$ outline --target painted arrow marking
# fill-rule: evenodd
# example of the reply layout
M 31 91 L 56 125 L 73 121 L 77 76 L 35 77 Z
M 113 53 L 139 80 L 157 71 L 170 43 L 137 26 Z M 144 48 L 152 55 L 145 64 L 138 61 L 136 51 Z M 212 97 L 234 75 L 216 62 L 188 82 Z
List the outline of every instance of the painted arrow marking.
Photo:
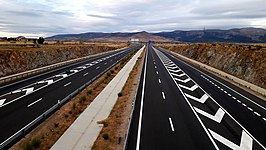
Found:
M 70 70 L 70 72 L 74 72 L 75 73 L 79 71 L 77 70 Z
M 185 93 L 185 96 L 198 102 L 203 103 L 201 104 L 205 103 L 205 101 L 209 98 L 207 94 L 204 94 L 201 98 L 197 98 L 188 94 Z
M 196 111 L 197 112 L 202 115 L 211 119 L 219 123 L 221 122 L 225 113 L 221 108 L 219 108 L 214 116 L 202 110 L 195 107 L 194 108 Z
M 187 74 L 183 73 L 179 74 L 171 73 L 169 74 L 179 77 L 181 77 Z
M 84 66 L 81 66 L 76 68 L 80 69 L 86 69 L 88 67 Z
M 48 85 L 52 84 L 53 82 L 52 78 L 51 80 L 46 80 L 37 82 L 37 84 L 48 83 Z
M 185 83 L 189 82 L 189 81 L 192 79 L 188 78 L 184 80 L 178 79 L 179 78 L 174 78 L 175 80 Z
M 210 132 L 213 137 L 217 140 L 230 148 L 234 150 L 252 150 L 253 140 L 243 129 L 242 134 L 240 145 L 241 146 L 239 146 L 225 138 L 220 135 L 209 129 Z
M 26 90 L 26 94 L 24 95 L 27 95 L 33 92 L 34 88 L 35 87 L 30 87 L 32 88 L 21 89 L 23 90 L 18 90 L 11 92 L 14 93 L 25 92 Z
M 0 102 L 0 106 L 3 105 L 6 99 L 1 99 Z
M 191 87 L 190 88 L 179 84 L 180 87 L 186 89 L 190 91 L 193 91 L 198 88 L 198 84 L 197 86 L 196 84 Z
M 63 77 L 64 78 L 68 76 L 67 74 L 60 74 L 55 76 L 56 77 Z

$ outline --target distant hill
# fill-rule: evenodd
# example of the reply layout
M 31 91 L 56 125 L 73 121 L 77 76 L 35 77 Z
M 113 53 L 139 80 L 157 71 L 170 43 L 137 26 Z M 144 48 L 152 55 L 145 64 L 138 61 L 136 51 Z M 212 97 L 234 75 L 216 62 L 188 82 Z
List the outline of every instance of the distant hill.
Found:
M 126 42 L 132 39 L 138 39 L 144 42 L 151 40 L 159 42 L 169 42 L 173 41 L 188 42 L 232 42 L 255 43 L 266 43 L 266 29 L 258 28 L 239 28 L 241 29 L 218 30 L 198 30 L 184 31 L 178 30 L 170 32 L 149 33 L 144 31 L 143 32 L 127 33 L 123 33 L 119 32 L 115 33 L 110 33 L 92 32 L 77 34 L 65 34 L 52 36 L 45 39 L 47 40 L 52 40 L 75 41 L 115 41 Z
M 131 39 L 138 39 L 141 41 L 146 42 L 150 40 L 164 42 L 169 42 L 174 40 L 166 38 L 159 36 L 153 35 L 144 31 L 143 32 L 127 33 L 119 33 L 121 32 L 113 33 L 106 33 L 96 32 L 92 32 L 77 34 L 67 34 L 57 35 L 46 38 L 46 40 L 54 40 L 73 41 L 115 41 L 126 42 L 130 40 Z
M 178 30 L 171 32 L 166 32 L 154 33 L 153 35 L 159 36 L 175 40 L 175 41 L 192 42 L 233 42 L 254 43 L 261 42 L 265 43 L 266 41 L 266 31 L 265 29 L 257 28 L 240 28 L 240 29 L 220 30 L 200 30 L 182 31 Z

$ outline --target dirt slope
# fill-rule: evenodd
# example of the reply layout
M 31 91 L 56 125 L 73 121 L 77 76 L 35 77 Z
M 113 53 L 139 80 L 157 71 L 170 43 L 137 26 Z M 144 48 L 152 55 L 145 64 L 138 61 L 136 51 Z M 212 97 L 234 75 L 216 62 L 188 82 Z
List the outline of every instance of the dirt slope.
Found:
M 264 88 L 266 88 L 266 50 L 262 49 L 258 50 L 251 47 L 239 45 L 225 44 L 207 44 L 200 43 L 196 44 L 171 44 L 157 45 L 162 47 L 178 53 L 213 67 L 240 78 Z
M 44 45 L 39 48 L 14 46 L 12 47 L 0 47 L 0 77 L 21 72 L 29 70 L 48 65 L 68 60 L 86 56 L 102 52 L 104 52 L 120 48 L 127 46 L 127 44 L 119 44 L 91 43 L 93 44 L 75 45 Z

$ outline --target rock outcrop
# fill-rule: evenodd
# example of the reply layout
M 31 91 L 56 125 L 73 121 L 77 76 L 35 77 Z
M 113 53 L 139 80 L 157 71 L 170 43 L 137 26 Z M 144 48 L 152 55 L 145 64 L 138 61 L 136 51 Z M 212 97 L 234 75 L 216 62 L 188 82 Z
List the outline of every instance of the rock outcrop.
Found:
M 21 72 L 56 63 L 68 60 L 86 56 L 102 52 L 104 52 L 128 46 L 125 44 L 85 44 L 83 45 L 44 45 L 39 48 L 27 47 L 20 47 L 16 46 L 12 47 L 0 47 L 0 77 Z
M 266 49 L 257 49 L 253 47 L 247 46 L 227 44 L 207 44 L 200 43 L 196 44 L 165 44 L 157 45 L 164 48 L 178 53 L 187 57 L 206 64 L 213 67 L 235 76 L 257 85 L 263 88 L 266 88 Z

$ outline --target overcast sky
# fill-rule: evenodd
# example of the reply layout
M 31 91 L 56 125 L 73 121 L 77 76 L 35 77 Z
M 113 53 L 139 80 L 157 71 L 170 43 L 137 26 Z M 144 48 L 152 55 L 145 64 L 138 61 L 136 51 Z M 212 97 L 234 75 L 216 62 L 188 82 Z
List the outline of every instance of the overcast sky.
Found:
M 0 37 L 5 36 L 14 36 L 23 35 L 28 37 L 49 36 L 57 34 L 72 33 L 97 32 L 128 32 L 143 31 L 154 32 L 161 31 L 184 30 L 205 29 L 224 29 L 246 27 L 255 27 L 266 28 L 266 0 L 0 0 Z

